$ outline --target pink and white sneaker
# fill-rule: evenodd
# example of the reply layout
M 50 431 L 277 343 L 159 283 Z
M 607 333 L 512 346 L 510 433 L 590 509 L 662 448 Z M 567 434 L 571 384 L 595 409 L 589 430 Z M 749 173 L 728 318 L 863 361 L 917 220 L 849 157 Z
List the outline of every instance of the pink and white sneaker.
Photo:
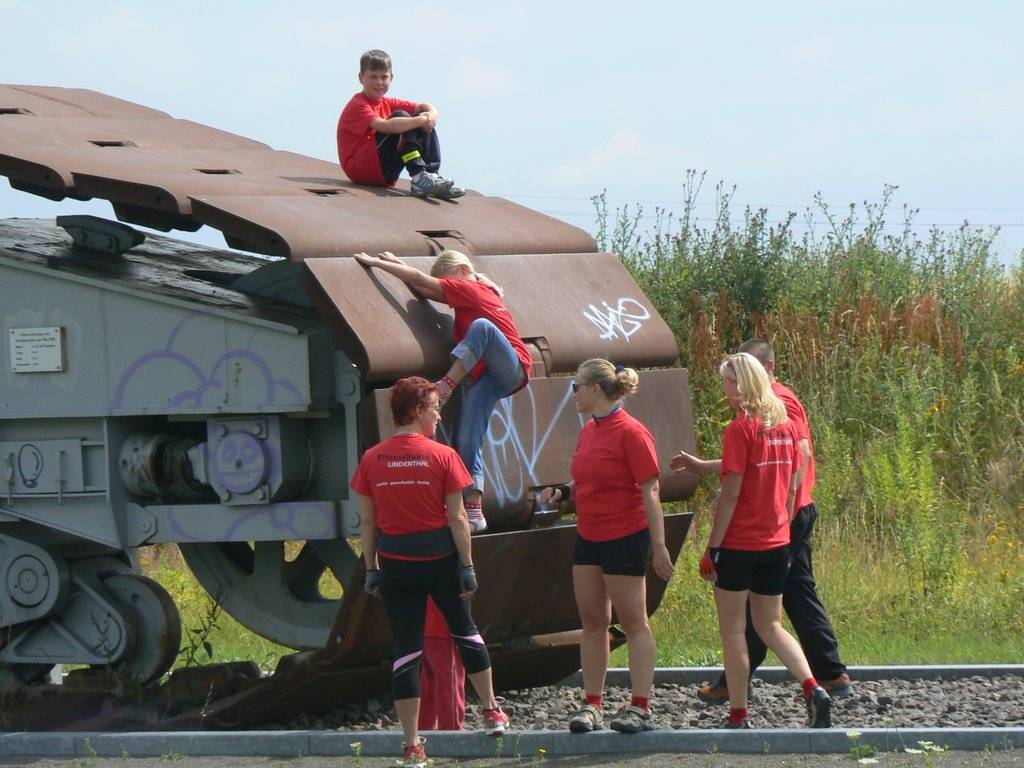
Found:
M 498 736 L 503 734 L 508 728 L 510 724 L 510 719 L 502 710 L 500 704 L 496 704 L 495 709 L 484 709 L 483 716 L 484 728 L 487 734 L 493 736 Z

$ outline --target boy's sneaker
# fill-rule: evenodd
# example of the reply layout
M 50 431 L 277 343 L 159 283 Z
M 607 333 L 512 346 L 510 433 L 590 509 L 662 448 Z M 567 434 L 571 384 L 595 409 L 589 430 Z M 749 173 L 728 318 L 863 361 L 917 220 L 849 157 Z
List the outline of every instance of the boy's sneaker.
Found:
M 569 722 L 569 730 L 573 733 L 586 733 L 603 729 L 603 713 L 601 709 L 591 704 L 584 704 L 574 715 Z
M 471 533 L 479 533 L 487 530 L 487 522 L 481 508 L 475 507 L 467 507 L 466 509 L 471 531 Z
M 424 171 L 412 176 L 410 190 L 412 195 L 420 197 L 444 197 L 449 193 L 452 187 L 452 182 L 449 180 L 444 180 L 435 173 Z
M 451 180 L 446 180 L 451 184 L 446 191 L 436 196 L 442 199 L 454 199 L 465 195 L 466 190 L 463 188 L 454 184 Z
M 852 682 L 848 674 L 844 673 L 832 680 L 821 680 L 820 684 L 832 698 L 844 698 L 852 696 L 854 692 Z
M 818 685 L 813 690 L 811 695 L 806 701 L 808 716 L 808 723 L 811 728 L 832 728 L 831 712 L 832 708 L 832 699 L 822 686 Z
M 498 702 L 495 709 L 485 709 L 483 712 L 484 729 L 488 735 L 496 736 L 500 736 L 506 731 L 510 724 L 510 719 L 503 711 Z
M 630 705 L 621 710 L 610 722 L 610 727 L 618 732 L 632 734 L 654 729 L 654 727 L 651 721 L 651 713 L 636 706 Z
M 408 746 L 403 743 L 403 757 L 402 764 L 403 768 L 425 768 L 429 763 L 425 749 L 425 739 L 419 736 L 416 743 L 412 746 Z
M 738 722 L 734 723 L 731 719 L 727 718 L 722 727 L 725 729 L 752 729 L 752 725 L 749 718 L 744 718 Z

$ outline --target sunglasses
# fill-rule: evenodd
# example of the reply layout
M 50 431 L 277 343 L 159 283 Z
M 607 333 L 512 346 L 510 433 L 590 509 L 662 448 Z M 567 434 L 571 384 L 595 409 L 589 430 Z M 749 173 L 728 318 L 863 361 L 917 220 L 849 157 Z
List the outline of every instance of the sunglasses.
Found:
M 571 384 L 572 392 L 575 393 L 579 390 L 580 387 L 585 386 L 589 386 L 586 384 L 582 384 L 575 382 L 577 381 L 572 381 Z

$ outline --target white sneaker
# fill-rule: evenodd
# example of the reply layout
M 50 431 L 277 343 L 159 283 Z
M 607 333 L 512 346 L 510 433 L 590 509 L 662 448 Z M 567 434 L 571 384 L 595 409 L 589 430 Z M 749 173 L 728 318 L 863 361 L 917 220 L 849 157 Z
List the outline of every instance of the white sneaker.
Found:
M 472 534 L 473 533 L 478 533 L 487 530 L 487 522 L 483 514 L 482 509 L 478 508 L 467 508 L 467 514 Z
M 410 191 L 412 195 L 420 197 L 443 197 L 449 194 L 453 183 L 449 180 L 442 180 L 437 174 L 425 171 L 418 174 L 411 179 Z

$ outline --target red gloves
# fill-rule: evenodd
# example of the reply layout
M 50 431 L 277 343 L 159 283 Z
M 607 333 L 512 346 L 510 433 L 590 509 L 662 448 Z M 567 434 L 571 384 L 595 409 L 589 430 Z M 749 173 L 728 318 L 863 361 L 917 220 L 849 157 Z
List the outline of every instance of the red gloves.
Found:
M 714 549 L 707 547 L 699 565 L 699 571 L 702 578 L 712 582 L 717 580 L 717 573 L 714 565 L 718 555 L 718 548 Z

